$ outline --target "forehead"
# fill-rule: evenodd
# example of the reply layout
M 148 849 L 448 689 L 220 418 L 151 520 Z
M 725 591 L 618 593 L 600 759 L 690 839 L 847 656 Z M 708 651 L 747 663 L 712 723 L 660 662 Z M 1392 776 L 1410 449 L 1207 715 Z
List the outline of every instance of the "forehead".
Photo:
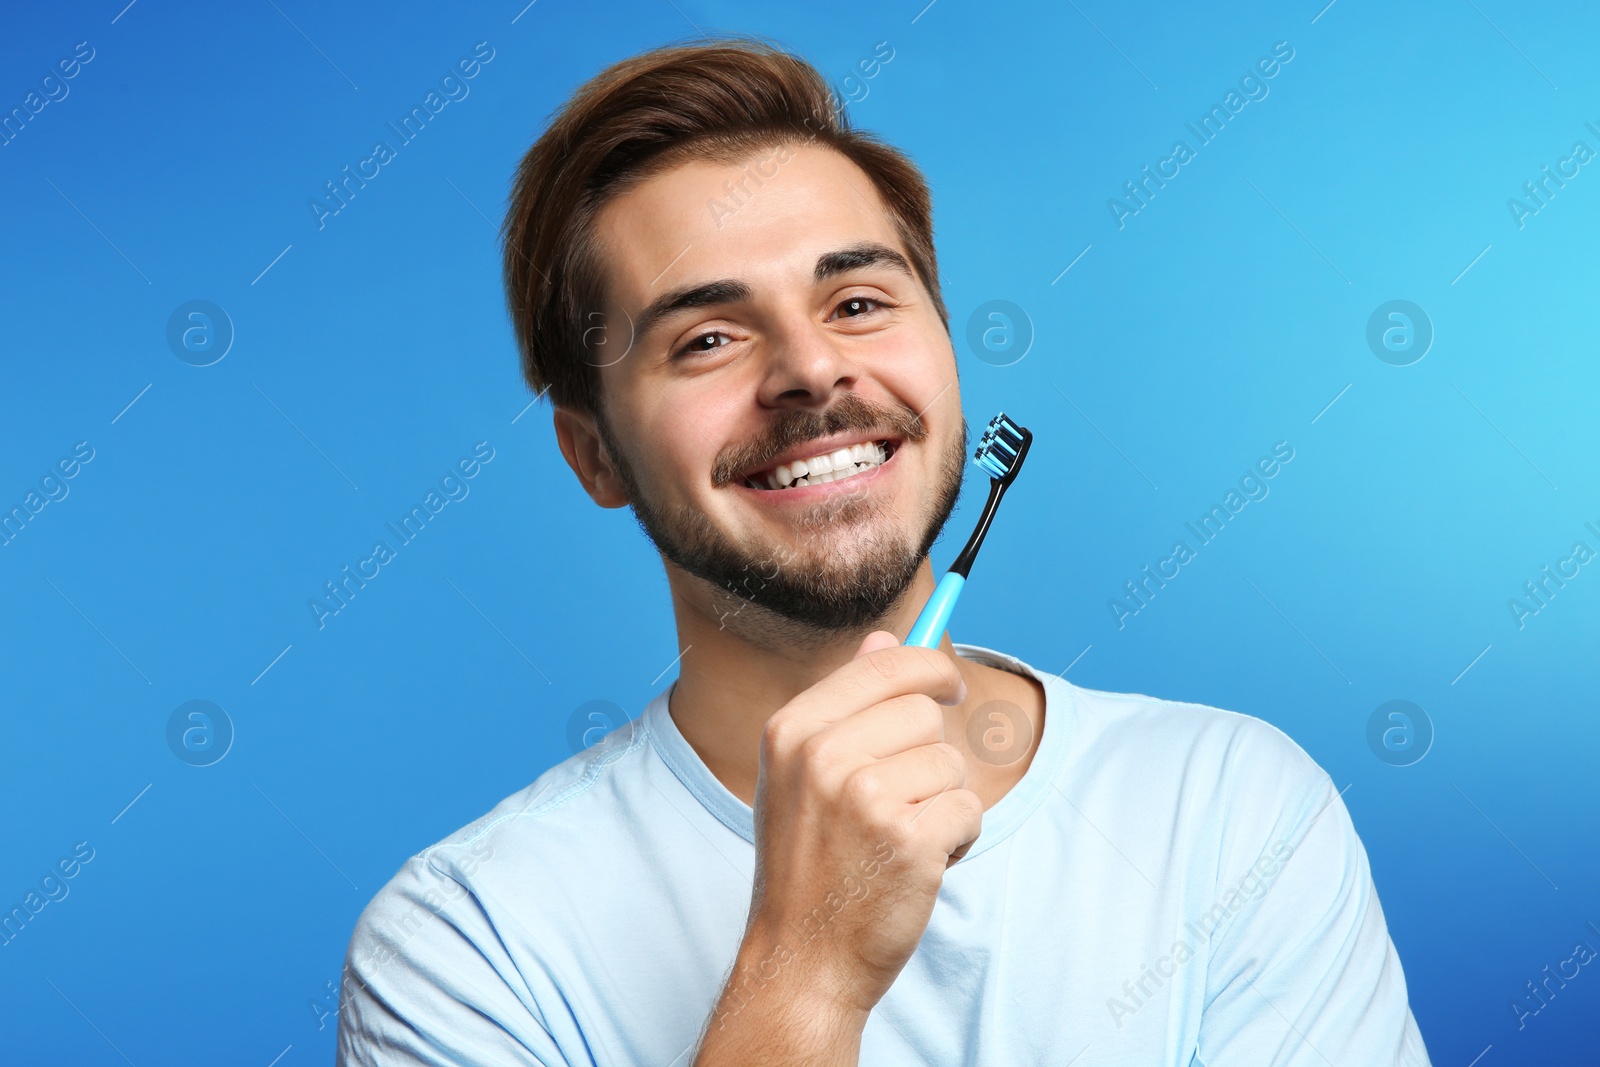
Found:
M 691 282 L 728 278 L 743 279 L 759 290 L 763 281 L 778 282 L 798 274 L 810 277 L 819 254 L 871 240 L 905 253 L 892 216 L 865 172 L 840 153 L 814 144 L 759 148 L 735 162 L 689 161 L 653 175 L 608 202 L 597 216 L 594 233 L 601 250 L 608 300 L 625 308 L 642 308 L 655 294 Z

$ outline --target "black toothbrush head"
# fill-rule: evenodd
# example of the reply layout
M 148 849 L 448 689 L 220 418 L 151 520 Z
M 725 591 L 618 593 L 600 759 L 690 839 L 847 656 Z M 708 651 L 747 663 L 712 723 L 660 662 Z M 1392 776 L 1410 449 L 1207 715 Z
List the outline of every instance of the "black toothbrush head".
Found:
M 990 421 L 983 434 L 974 455 L 974 462 L 1002 486 L 1009 486 L 1015 479 L 1022 466 L 1032 440 L 1032 433 L 1010 419 L 1002 412 Z

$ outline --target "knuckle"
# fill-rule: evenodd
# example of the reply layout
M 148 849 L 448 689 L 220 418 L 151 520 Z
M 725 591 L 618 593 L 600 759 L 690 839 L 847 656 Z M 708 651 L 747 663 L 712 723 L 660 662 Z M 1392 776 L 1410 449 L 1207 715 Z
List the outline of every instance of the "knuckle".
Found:
M 920 819 L 914 814 L 904 814 L 894 819 L 890 826 L 885 829 L 884 836 L 909 856 L 916 857 L 924 851 L 922 844 L 928 835 L 935 833 L 939 816 L 935 813 L 924 819 Z
M 964 820 L 970 824 L 977 824 L 981 822 L 984 810 L 982 800 L 975 791 L 963 788 L 952 791 Z
M 937 649 L 919 649 L 919 665 L 921 669 L 923 682 L 931 688 L 958 687 L 961 683 L 960 673 L 950 656 Z
M 831 741 L 826 730 L 813 734 L 799 742 L 797 748 L 797 756 L 808 766 L 825 766 L 833 759 L 835 745 Z
M 939 705 L 932 697 L 922 693 L 914 693 L 893 699 L 892 705 L 904 726 L 917 733 L 936 731 L 943 725 L 943 715 Z
M 959 748 L 950 743 L 941 741 L 934 744 L 938 757 L 950 768 L 957 772 L 957 781 L 964 781 L 967 769 L 965 757 Z
M 850 807 L 859 812 L 864 812 L 872 809 L 883 795 L 883 784 L 871 768 L 860 768 L 845 778 L 841 790 L 843 798 Z
M 762 745 L 764 753 L 771 755 L 777 755 L 788 752 L 794 748 L 798 731 L 798 724 L 780 711 L 770 717 L 763 728 Z

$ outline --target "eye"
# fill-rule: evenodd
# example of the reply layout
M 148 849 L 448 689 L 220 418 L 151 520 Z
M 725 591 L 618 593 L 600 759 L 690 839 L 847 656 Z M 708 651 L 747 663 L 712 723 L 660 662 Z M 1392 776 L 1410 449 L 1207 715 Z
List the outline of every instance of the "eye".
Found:
M 720 331 L 708 331 L 695 337 L 676 352 L 675 356 L 681 356 L 715 351 L 724 345 L 715 343 L 719 338 L 725 341 L 729 340 L 728 335 Z
M 891 306 L 885 301 L 869 297 L 852 297 L 841 302 L 836 308 L 834 317 L 855 318 L 864 316 Z

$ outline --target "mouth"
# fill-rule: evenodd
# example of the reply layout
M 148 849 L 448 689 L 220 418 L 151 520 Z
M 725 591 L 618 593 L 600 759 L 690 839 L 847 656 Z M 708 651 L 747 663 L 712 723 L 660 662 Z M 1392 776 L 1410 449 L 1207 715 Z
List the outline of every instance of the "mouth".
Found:
M 900 446 L 893 437 L 841 443 L 825 448 L 816 443 L 801 448 L 814 450 L 810 455 L 792 455 L 785 460 L 745 474 L 742 484 L 747 488 L 771 492 L 783 492 L 813 486 L 848 481 L 866 474 L 887 463 Z

